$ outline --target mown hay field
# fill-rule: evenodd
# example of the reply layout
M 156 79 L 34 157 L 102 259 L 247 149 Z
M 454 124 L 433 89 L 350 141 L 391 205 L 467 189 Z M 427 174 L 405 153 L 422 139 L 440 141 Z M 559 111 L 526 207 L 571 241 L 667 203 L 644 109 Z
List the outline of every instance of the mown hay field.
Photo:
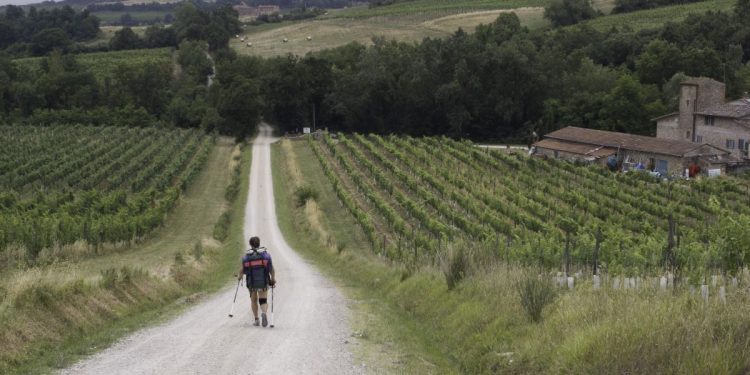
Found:
M 230 44 L 238 53 L 263 57 L 281 56 L 289 54 L 303 56 L 308 53 L 341 46 L 353 42 L 369 45 L 374 37 L 382 37 L 403 42 L 418 42 L 425 38 L 445 38 L 456 32 L 460 28 L 467 32 L 473 32 L 478 25 L 494 22 L 501 13 L 514 12 L 519 18 L 523 26 L 533 29 L 549 27 L 550 23 L 543 16 L 548 0 L 515 0 L 502 2 L 481 0 L 457 1 L 437 1 L 419 0 L 375 8 L 359 7 L 331 11 L 318 19 L 256 26 L 247 26 L 240 38 L 231 39 Z M 603 32 L 612 27 L 629 27 L 635 30 L 655 28 L 667 22 L 681 20 L 692 14 L 714 11 L 729 11 L 734 4 L 733 0 L 721 0 L 677 5 L 622 14 L 609 15 L 615 4 L 613 0 L 594 1 L 594 6 L 606 15 L 583 23 Z

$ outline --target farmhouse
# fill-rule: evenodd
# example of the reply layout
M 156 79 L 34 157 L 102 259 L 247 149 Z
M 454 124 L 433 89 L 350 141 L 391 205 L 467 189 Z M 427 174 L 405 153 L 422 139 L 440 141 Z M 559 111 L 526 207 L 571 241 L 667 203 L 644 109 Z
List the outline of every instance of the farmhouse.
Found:
M 540 141 L 533 144 L 532 152 L 536 155 L 604 165 L 609 161 L 617 161 L 617 167 L 625 169 L 638 168 L 658 172 L 664 175 L 683 175 L 686 169 L 691 169 L 691 175 L 699 171 L 715 173 L 725 173 L 727 165 L 739 161 L 726 150 L 709 144 L 697 144 L 689 141 L 664 139 L 630 134 L 575 127 L 567 127 L 548 134 Z
M 690 78 L 681 84 L 680 91 L 679 112 L 666 115 L 654 119 L 657 123 L 657 138 L 690 141 L 700 144 L 706 143 L 729 150 L 737 158 L 748 159 L 748 143 L 750 143 L 750 98 L 745 97 L 731 102 L 725 102 L 725 84 L 709 78 Z

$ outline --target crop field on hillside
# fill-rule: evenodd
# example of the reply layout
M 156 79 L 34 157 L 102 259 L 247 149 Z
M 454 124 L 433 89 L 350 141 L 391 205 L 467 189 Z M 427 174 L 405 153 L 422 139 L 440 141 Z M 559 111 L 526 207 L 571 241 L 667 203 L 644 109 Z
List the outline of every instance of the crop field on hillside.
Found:
M 418 42 L 425 38 L 441 38 L 449 36 L 460 27 L 471 33 L 478 24 L 493 22 L 501 12 L 515 11 L 524 26 L 531 28 L 541 27 L 549 23 L 543 18 L 543 7 L 533 7 L 511 10 L 495 10 L 456 14 L 447 13 L 443 16 L 425 15 L 417 19 L 413 17 L 403 16 L 361 18 L 340 18 L 306 21 L 275 25 L 264 25 L 257 27 L 251 27 L 242 35 L 247 40 L 235 39 L 230 40 L 230 46 L 240 53 L 265 57 L 285 55 L 289 53 L 301 56 L 311 52 L 337 47 L 353 42 L 358 42 L 366 45 L 370 43 L 373 37 L 379 36 L 404 42 Z M 282 41 L 287 37 L 287 43 Z M 247 46 L 248 41 L 253 46 Z M 312 40 L 307 40 L 308 35 Z
M 151 128 L 94 127 L 83 126 L 61 127 L 0 127 L 0 256 L 1 264 L 48 262 L 65 257 L 71 253 L 95 253 L 105 244 L 127 244 L 143 238 L 160 225 L 183 191 L 208 158 L 215 140 L 198 130 L 166 130 Z
M 309 142 L 342 203 L 353 215 L 379 254 L 405 264 L 431 263 L 450 247 L 472 249 L 475 255 L 571 274 L 577 271 L 590 273 L 593 267 L 611 275 L 626 276 L 663 274 L 667 268 L 678 268 L 685 280 L 698 284 L 710 276 L 721 273 L 734 275 L 745 266 L 750 255 L 750 236 L 746 230 L 750 222 L 750 179 L 729 177 L 711 180 L 663 182 L 641 174 L 613 174 L 598 167 L 585 167 L 554 160 L 543 160 L 505 151 L 481 150 L 470 143 L 441 138 L 410 138 L 352 135 Z M 670 217 L 674 220 L 676 243 L 667 252 Z
M 172 48 L 160 48 L 158 49 L 126 50 L 120 51 L 88 53 L 75 55 L 76 61 L 84 70 L 93 72 L 97 79 L 102 80 L 107 77 L 111 77 L 115 69 L 122 66 L 127 67 L 139 67 L 148 64 L 171 64 L 172 60 Z M 34 57 L 14 60 L 17 66 L 23 71 L 33 74 L 41 69 L 41 65 L 44 57 Z
M 629 27 L 635 30 L 647 29 L 660 27 L 668 22 L 678 22 L 683 20 L 691 14 L 701 14 L 710 11 L 731 11 L 736 1 L 732 0 L 714 0 L 701 2 L 677 5 L 652 9 L 638 11 L 629 13 L 617 14 L 600 17 L 584 22 L 586 24 L 600 31 L 605 31 L 613 27 Z
M 479 11 L 503 9 L 510 9 L 528 7 L 544 7 L 548 2 L 548 0 L 506 0 L 502 1 L 490 0 L 460 0 L 456 1 L 448 0 L 417 0 L 413 1 L 403 2 L 388 6 L 372 7 L 357 7 L 336 11 L 330 11 L 328 17 L 333 18 L 363 18 L 393 16 L 403 16 L 426 17 L 429 19 L 437 18 L 453 14 L 467 13 Z

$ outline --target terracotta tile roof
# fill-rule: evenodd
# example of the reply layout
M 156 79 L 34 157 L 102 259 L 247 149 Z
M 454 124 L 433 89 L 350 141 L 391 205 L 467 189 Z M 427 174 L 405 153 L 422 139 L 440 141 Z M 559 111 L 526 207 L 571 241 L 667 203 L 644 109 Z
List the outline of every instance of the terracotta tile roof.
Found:
M 688 77 L 687 79 L 682 82 L 682 84 L 698 85 L 700 86 L 712 84 L 710 85 L 723 85 L 723 83 L 707 77 Z
M 535 143 L 533 146 L 547 149 L 560 151 L 597 158 L 605 157 L 613 154 L 617 152 L 617 150 L 613 148 L 568 142 L 551 139 L 544 139 Z
M 746 98 L 741 99 L 709 108 L 701 112 L 696 112 L 699 114 L 715 116 L 719 117 L 738 118 L 750 117 L 750 99 Z
M 679 116 L 679 112 L 671 112 L 673 113 L 663 115 L 661 116 L 650 119 L 650 121 L 656 121 L 670 117 L 675 117 Z
M 545 135 L 545 138 L 582 144 L 607 147 L 615 149 L 620 148 L 636 151 L 676 156 L 680 157 L 704 145 L 687 141 L 674 140 L 644 136 L 576 127 L 567 127 Z

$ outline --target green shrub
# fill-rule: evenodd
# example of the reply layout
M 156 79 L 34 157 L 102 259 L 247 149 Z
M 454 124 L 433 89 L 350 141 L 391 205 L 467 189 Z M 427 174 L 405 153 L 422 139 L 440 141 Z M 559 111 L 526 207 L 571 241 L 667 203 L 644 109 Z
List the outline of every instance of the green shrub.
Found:
M 118 270 L 115 268 L 108 268 L 100 272 L 102 277 L 100 281 L 100 286 L 107 289 L 112 288 L 117 284 L 118 278 Z
M 192 254 L 194 258 L 194 259 L 199 260 L 202 258 L 203 254 L 203 248 L 202 243 L 199 239 L 195 244 L 193 248 Z
M 297 206 L 300 207 L 304 206 L 310 199 L 314 200 L 318 200 L 319 193 L 316 188 L 309 185 L 302 185 L 295 190 L 295 195 Z
M 223 242 L 228 236 L 231 215 L 231 211 L 225 211 L 219 218 L 217 222 L 214 227 L 213 236 L 215 239 Z
M 233 202 L 239 192 L 240 186 L 240 165 L 238 164 L 233 170 L 231 180 L 225 191 L 225 199 L 229 202 Z
M 466 277 L 469 266 L 469 261 L 467 256 L 463 250 L 459 250 L 451 253 L 444 268 L 444 272 L 448 289 L 452 290 L 460 281 Z
M 556 296 L 556 292 L 551 282 L 547 278 L 538 276 L 531 274 L 527 274 L 522 280 L 518 282 L 516 286 L 520 299 L 521 304 L 531 321 L 536 322 L 541 321 L 543 308 L 552 302 Z
M 177 265 L 184 265 L 185 263 L 184 257 L 182 253 L 183 252 L 176 252 L 175 255 L 174 260 L 174 264 Z

